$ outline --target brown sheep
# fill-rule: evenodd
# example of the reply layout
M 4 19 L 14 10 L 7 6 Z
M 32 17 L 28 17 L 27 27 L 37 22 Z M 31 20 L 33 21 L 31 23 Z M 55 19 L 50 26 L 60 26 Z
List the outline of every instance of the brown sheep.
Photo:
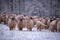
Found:
M 1 14 L 0 19 L 0 21 L 4 23 L 5 24 L 7 24 L 7 21 L 6 14 Z
M 38 31 L 39 29 L 41 32 L 41 28 L 42 30 L 46 25 L 41 22 L 42 21 L 37 21 L 36 26 Z
M 55 20 L 53 20 L 49 25 L 49 31 L 53 32 L 58 30 L 55 28 L 57 27 L 56 23 L 57 25 L 57 21 Z
M 11 18 L 10 20 L 9 18 L 8 25 L 10 30 L 13 30 L 14 29 L 16 25 L 15 18 Z
M 20 19 L 19 20 L 18 25 L 17 24 L 18 29 L 22 31 L 23 27 L 24 27 L 23 23 L 23 19 L 18 18 Z
M 46 18 L 42 18 L 41 22 L 46 25 L 47 25 L 47 19 Z M 47 26 L 43 27 L 46 29 L 47 29 Z
M 60 32 L 60 18 L 57 18 L 57 32 Z
M 28 31 L 32 31 L 32 29 L 34 25 L 33 20 L 31 19 L 29 20 L 27 20 L 27 27 Z
M 57 32 L 60 32 L 60 21 L 58 21 L 57 24 Z
M 26 27 L 29 31 L 33 31 L 32 30 L 34 24 L 33 23 L 32 17 L 31 19 L 30 16 L 24 16 L 23 19 L 23 26 Z

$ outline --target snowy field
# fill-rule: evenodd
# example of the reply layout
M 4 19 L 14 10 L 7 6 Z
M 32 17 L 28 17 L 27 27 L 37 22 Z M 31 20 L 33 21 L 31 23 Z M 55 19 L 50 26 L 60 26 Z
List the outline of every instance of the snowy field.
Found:
M 58 32 L 50 32 L 47 30 L 37 31 L 37 29 L 35 28 L 31 29 L 33 30 L 29 32 L 29 30 L 28 32 L 26 28 L 22 28 L 24 29 L 21 31 L 18 30 L 17 27 L 13 30 L 11 32 L 8 27 L 8 26 L 1 24 L 0 25 L 0 40 L 60 40 L 60 33 Z

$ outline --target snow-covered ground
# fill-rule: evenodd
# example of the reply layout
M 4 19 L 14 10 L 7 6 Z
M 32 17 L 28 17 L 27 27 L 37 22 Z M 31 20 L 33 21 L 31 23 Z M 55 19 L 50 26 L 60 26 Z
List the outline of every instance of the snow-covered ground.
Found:
M 8 27 L 8 26 L 1 24 L 0 25 L 0 40 L 60 40 L 60 33 L 58 32 L 49 32 L 48 30 L 36 31 L 38 30 L 34 27 L 32 30 L 32 31 L 29 32 L 29 30 L 28 32 L 26 28 L 25 28 L 21 31 L 19 31 L 16 27 L 14 30 L 10 31 Z

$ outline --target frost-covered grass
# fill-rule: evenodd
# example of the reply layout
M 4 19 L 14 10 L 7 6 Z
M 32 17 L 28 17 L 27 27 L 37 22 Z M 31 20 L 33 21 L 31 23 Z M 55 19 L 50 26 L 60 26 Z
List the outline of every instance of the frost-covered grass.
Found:
M 18 30 L 17 27 L 13 30 L 10 31 L 8 27 L 8 26 L 1 24 L 0 25 L 0 40 L 60 40 L 60 33 L 58 32 L 49 32 L 48 30 L 44 30 L 44 29 L 41 31 L 37 31 L 37 30 L 35 27 L 31 30 L 33 31 L 27 31 L 27 28 L 23 28 L 23 30 L 21 31 Z

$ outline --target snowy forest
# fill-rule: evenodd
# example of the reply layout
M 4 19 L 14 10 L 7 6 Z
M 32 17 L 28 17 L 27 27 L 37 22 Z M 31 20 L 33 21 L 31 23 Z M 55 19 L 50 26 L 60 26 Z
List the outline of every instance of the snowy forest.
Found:
M 0 0 L 0 12 L 9 12 L 16 13 L 20 13 L 28 15 L 32 15 L 45 16 L 53 16 L 60 17 L 60 13 L 59 15 L 60 11 L 60 0 Z

